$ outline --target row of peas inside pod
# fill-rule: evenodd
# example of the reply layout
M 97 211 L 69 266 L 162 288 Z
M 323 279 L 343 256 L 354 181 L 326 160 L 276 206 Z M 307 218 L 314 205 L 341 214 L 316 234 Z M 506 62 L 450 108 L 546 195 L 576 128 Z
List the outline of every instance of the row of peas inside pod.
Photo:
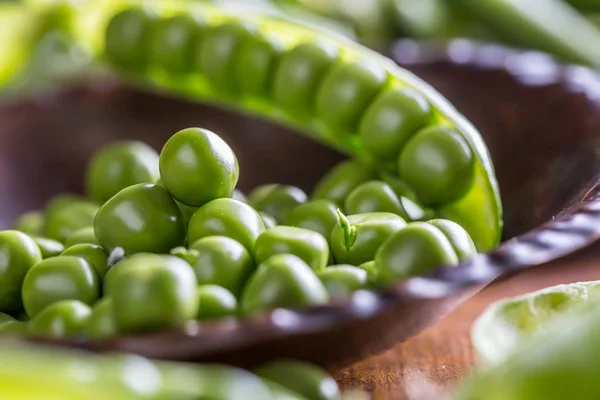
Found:
M 0 309 L 3 321 L 0 332 L 57 338 L 84 337 L 92 339 L 181 327 L 190 322 L 237 316 L 243 317 L 278 308 L 298 308 L 320 305 L 362 289 L 382 287 L 410 277 L 425 274 L 434 267 L 455 265 L 476 253 L 474 243 L 460 224 L 439 218 L 404 192 L 378 179 L 368 166 L 351 159 L 337 166 L 322 178 L 309 198 L 300 188 L 276 184 L 257 187 L 246 197 L 235 189 L 239 175 L 238 161 L 230 146 L 212 131 L 190 127 L 174 134 L 165 144 L 160 154 L 141 142 L 119 142 L 103 148 L 91 159 L 86 176 L 87 197 L 60 195 L 49 202 L 43 211 L 24 214 L 11 230 L 0 232 Z

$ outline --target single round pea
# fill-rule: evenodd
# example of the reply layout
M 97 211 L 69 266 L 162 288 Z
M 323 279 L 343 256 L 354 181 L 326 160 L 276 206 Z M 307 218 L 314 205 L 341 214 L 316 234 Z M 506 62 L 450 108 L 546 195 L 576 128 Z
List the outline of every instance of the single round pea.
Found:
M 29 235 L 38 236 L 42 235 L 44 230 L 45 222 L 45 218 L 43 213 L 39 211 L 31 211 L 23 214 L 16 220 L 14 224 L 13 229 L 24 233 Z
M 45 232 L 45 236 L 49 238 L 63 243 L 76 231 L 82 228 L 92 225 L 99 208 L 97 205 L 86 201 L 74 201 L 55 210 L 57 211 L 47 214 Z
M 229 237 L 239 242 L 251 252 L 253 252 L 256 240 L 265 229 L 264 224 L 259 214 L 250 206 L 246 204 L 232 199 L 224 198 L 211 201 L 198 209 L 194 214 L 189 222 L 187 235 L 188 243 L 193 243 L 203 237 L 216 235 Z
M 334 265 L 328 267 L 323 271 L 318 274 L 318 276 L 328 292 L 331 299 L 336 299 L 345 298 L 349 296 L 354 292 L 367 286 L 368 280 L 367 271 L 358 267 L 347 265 Z
M 277 308 L 294 308 L 325 304 L 329 299 L 326 289 L 309 266 L 299 257 L 289 254 L 276 254 L 260 265 L 257 270 L 251 277 L 248 282 L 242 296 L 241 306 L 244 313 L 248 315 Z
M 301 395 L 306 399 L 317 400 L 335 400 L 340 398 L 340 392 L 338 386 L 334 379 L 328 375 L 326 371 L 314 365 L 305 362 L 288 360 L 280 360 L 259 366 L 254 372 L 262 378 L 276 383 Z
M 286 221 L 286 225 L 312 230 L 319 233 L 329 240 L 333 227 L 337 224 L 338 220 L 337 209 L 334 203 L 328 200 L 322 199 L 317 200 L 313 200 L 295 207 L 288 215 Z
M 344 209 L 347 214 L 361 214 L 375 212 L 386 212 L 398 215 L 405 219 L 409 218 L 403 207 L 402 203 L 390 186 L 386 183 L 381 181 L 370 181 L 360 185 L 349 194 L 344 204 Z
M 92 305 L 99 298 L 100 290 L 100 281 L 95 268 L 82 258 L 73 256 L 57 256 L 42 261 L 33 266 L 24 278 L 22 289 L 22 299 L 25 310 L 31 319 L 49 305 L 62 300 L 78 300 L 86 304 Z
M 155 23 L 153 27 L 148 45 L 148 60 L 158 66 L 163 68 L 167 71 L 173 73 L 185 73 L 193 71 L 194 51 L 202 32 L 206 27 L 205 22 L 194 15 L 182 14 L 178 14 L 169 18 L 165 18 Z
M 266 261 L 275 254 L 292 254 L 298 257 L 308 264 L 315 271 L 322 271 L 327 265 L 329 257 L 329 247 L 326 239 L 319 233 L 306 229 L 287 226 L 277 226 L 266 230 L 256 241 L 255 250 L 256 263 L 260 264 Z
M 456 265 L 459 261 L 455 251 L 450 242 L 440 230 L 431 224 L 420 222 L 413 222 L 390 237 L 388 241 L 382 245 L 375 256 L 376 278 L 379 284 L 388 285 L 401 280 L 427 273 L 433 268 L 444 265 Z
M 236 60 L 236 76 L 238 85 L 243 93 L 264 97 L 268 97 L 270 78 L 273 72 L 277 58 L 281 53 L 281 46 L 273 41 L 258 33 L 248 36 L 243 39 L 240 45 Z
M 464 228 L 458 224 L 450 220 L 444 219 L 435 219 L 428 222 L 440 230 L 450 242 L 456 253 L 459 260 L 464 260 L 473 257 L 477 252 L 476 248 L 471 238 Z
M 65 247 L 62 243 L 48 238 L 31 236 L 32 238 L 38 246 L 42 255 L 43 259 L 54 257 L 61 254 L 64 251 Z
M 80 334 L 86 321 L 89 317 L 92 311 L 88 305 L 78 300 L 63 300 L 48 306 L 33 318 L 29 323 L 27 329 L 27 335 L 36 337 L 57 338 L 65 338 L 74 337 Z
M 18 321 L 6 321 L 0 324 L 0 336 L 20 336 L 26 333 L 28 326 L 28 322 Z
M 122 11 L 113 16 L 109 22 L 105 32 L 105 51 L 109 59 L 120 67 L 138 69 L 143 67 L 146 62 L 145 58 L 146 40 L 150 31 L 153 17 L 148 10 L 138 7 L 134 7 Z
M 86 174 L 86 191 L 90 198 L 102 205 L 123 189 L 139 183 L 155 183 L 159 177 L 159 157 L 156 151 L 146 144 L 138 141 L 124 141 L 108 145 L 96 152 L 89 164 Z
M 231 198 L 238 201 L 242 202 L 247 203 L 248 200 L 247 199 L 243 192 L 238 189 L 234 189 L 231 195 Z
M 424 96 L 409 87 L 398 87 L 386 90 L 379 94 L 367 109 L 360 123 L 358 131 L 364 147 L 372 154 L 381 159 L 388 160 L 395 160 L 406 142 L 418 131 L 427 125 L 432 118 L 432 110 Z
M 463 137 L 453 129 L 441 126 L 432 126 L 419 132 L 407 142 L 398 159 L 399 171 L 399 177 L 415 190 L 422 202 L 429 205 L 444 204 L 460 199 L 468 190 L 472 184 L 474 176 L 474 156 L 469 146 Z
M 15 321 L 15 318 L 5 313 L 0 312 L 0 323 L 8 322 L 9 321 Z
M 377 64 L 364 60 L 357 60 L 350 62 L 341 62 L 334 65 L 325 77 L 317 93 L 316 100 L 316 113 L 319 118 L 335 128 L 346 129 L 356 127 L 362 114 L 369 104 L 375 97 L 387 80 L 387 72 Z
M 314 199 L 326 199 L 331 201 L 338 206 L 342 206 L 347 196 L 357 187 L 361 184 L 377 178 L 375 171 L 371 168 L 358 160 L 347 160 L 338 164 L 322 177 L 313 190 L 311 197 Z
M 104 277 L 108 269 L 107 262 L 108 264 L 108 255 L 104 249 L 101 246 L 89 243 L 84 243 L 71 246 L 64 250 L 60 255 L 67 256 L 74 256 L 83 258 L 86 261 L 92 266 L 93 266 L 100 278 Z
M 307 198 L 306 193 L 297 187 L 275 184 L 262 185 L 254 189 L 248 196 L 248 203 L 258 211 L 264 212 L 274 217 L 277 222 L 282 223 L 286 220 L 288 214 L 298 205 L 306 202 Z
M 200 285 L 210 284 L 222 286 L 230 291 L 236 296 L 240 295 L 244 285 L 248 278 L 254 270 L 254 263 L 250 254 L 246 248 L 238 242 L 228 237 L 222 236 L 210 236 L 199 239 L 190 246 L 190 249 L 198 251 L 198 256 L 197 261 L 192 265 L 198 281 Z
M 185 225 L 178 207 L 167 191 L 163 187 L 153 184 L 137 184 L 122 190 L 102 206 L 98 212 L 94 222 L 94 232 L 100 244 L 109 252 L 118 247 L 122 248 L 127 254 L 142 252 L 166 253 L 171 249 L 183 244 L 185 240 Z
M 69 247 L 73 246 L 77 244 L 82 244 L 86 243 L 91 244 L 99 244 L 95 236 L 93 225 L 79 229 L 69 236 L 65 242 L 65 247 Z
M 401 217 L 390 213 L 369 213 L 352 215 L 346 217 L 340 214 L 340 222 L 332 229 L 331 244 L 331 249 L 334 254 L 334 258 L 337 263 L 348 263 L 352 265 L 358 265 L 373 260 L 378 249 L 393 233 L 404 228 L 407 224 Z
M 39 248 L 33 239 L 21 232 L 10 230 L 0 232 L 0 311 L 12 313 L 22 310 L 21 295 L 21 288 L 25 277 L 29 270 L 36 264 L 42 261 L 42 255 Z
M 103 339 L 113 337 L 118 333 L 114 317 L 112 305 L 112 299 L 108 298 L 102 298 L 94 307 L 91 313 L 83 325 L 82 330 L 86 337 L 93 339 Z
M 237 300 L 233 293 L 223 287 L 215 285 L 200 285 L 198 288 L 198 307 L 197 320 L 211 320 L 229 316 L 234 316 L 237 311 Z
M 163 185 L 175 199 L 188 206 L 200 206 L 214 199 L 231 196 L 239 177 L 239 167 L 237 159 L 229 145 L 217 135 L 208 130 L 199 128 L 188 128 L 175 133 L 167 142 L 160 153 L 160 172 Z
M 109 295 L 113 302 L 113 310 L 116 326 L 120 332 L 138 332 L 151 331 L 163 328 L 179 327 L 196 316 L 198 303 L 197 296 L 197 282 L 194 272 L 188 263 L 176 257 L 164 255 L 146 254 L 137 254 L 116 264 L 113 268 L 115 272 L 111 279 L 109 291 Z
M 320 83 L 328 69 L 339 58 L 339 49 L 334 43 L 323 41 L 301 43 L 291 50 L 282 55 L 276 68 L 273 83 L 273 98 L 275 103 L 285 110 L 294 115 L 304 116 L 312 114 L 314 109 L 314 98 Z
M 264 224 L 266 229 L 268 229 L 277 226 L 277 222 L 274 217 L 264 212 L 259 212 L 259 214 Z
M 237 92 L 238 90 L 235 77 L 237 60 L 236 59 L 241 43 L 244 38 L 252 34 L 252 29 L 248 26 L 236 21 L 224 23 L 209 28 L 205 31 L 195 55 L 195 63 L 198 71 L 205 76 L 210 84 L 217 90 L 225 95 Z

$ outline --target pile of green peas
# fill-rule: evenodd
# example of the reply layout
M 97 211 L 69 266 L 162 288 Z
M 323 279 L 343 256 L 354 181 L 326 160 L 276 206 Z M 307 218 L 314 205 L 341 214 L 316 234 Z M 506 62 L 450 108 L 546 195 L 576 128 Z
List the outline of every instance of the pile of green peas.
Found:
M 113 143 L 96 152 L 87 169 L 86 196 L 60 195 L 51 200 L 42 211 L 23 214 L 12 229 L 0 233 L 0 310 L 3 314 L 0 333 L 59 338 L 83 337 L 96 339 L 182 327 L 191 321 L 209 321 L 226 317 L 244 317 L 279 308 L 303 308 L 350 296 L 356 290 L 380 287 L 424 273 L 440 265 L 454 265 L 477 252 L 472 240 L 461 226 L 449 220 L 433 219 L 432 211 L 418 205 L 409 195 L 378 179 L 370 168 L 356 160 L 344 161 L 325 175 L 309 197 L 301 188 L 278 184 L 261 185 L 246 196 L 236 189 L 240 168 L 232 148 L 214 132 L 199 128 L 188 128 L 175 133 L 158 153 L 144 143 L 129 141 Z

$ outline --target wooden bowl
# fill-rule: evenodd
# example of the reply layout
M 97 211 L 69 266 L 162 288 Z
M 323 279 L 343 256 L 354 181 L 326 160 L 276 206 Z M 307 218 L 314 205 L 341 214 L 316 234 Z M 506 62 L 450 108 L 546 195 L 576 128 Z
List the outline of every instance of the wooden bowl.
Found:
M 279 310 L 247 320 L 224 320 L 213 324 L 189 326 L 186 330 L 94 342 L 83 341 L 59 343 L 99 351 L 128 351 L 155 358 L 191 361 L 216 361 L 248 366 L 274 358 L 293 357 L 328 366 L 340 366 L 384 350 L 431 325 L 495 278 L 570 254 L 596 241 L 600 235 L 600 200 L 597 182 L 600 168 L 600 77 L 586 68 L 560 65 L 541 53 L 520 53 L 498 47 L 457 40 L 440 47 L 401 41 L 389 50 L 392 57 L 433 84 L 457 106 L 482 132 L 494 159 L 505 208 L 505 241 L 500 247 L 451 269 L 433 271 L 431 276 L 411 279 L 381 292 L 360 291 L 347 300 L 305 310 Z M 216 131 L 231 143 L 241 162 L 241 189 L 247 190 L 260 183 L 283 182 L 309 190 L 320 176 L 343 157 L 300 136 L 267 123 L 206 106 L 158 96 L 106 82 L 92 82 L 51 95 L 0 107 L 0 226 L 7 227 L 20 212 L 39 208 L 53 195 L 63 191 L 81 192 L 86 161 L 102 144 L 121 139 L 142 139 L 158 149 L 172 133 L 187 126 L 202 126 Z

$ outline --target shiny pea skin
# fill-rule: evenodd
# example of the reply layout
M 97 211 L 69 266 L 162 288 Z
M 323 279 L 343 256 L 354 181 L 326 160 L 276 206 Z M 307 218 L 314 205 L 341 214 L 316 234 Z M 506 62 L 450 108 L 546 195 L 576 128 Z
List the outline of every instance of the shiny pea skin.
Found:
M 376 275 L 377 282 L 382 285 L 388 285 L 404 279 L 425 274 L 435 267 L 440 267 L 444 265 L 457 265 L 459 260 L 455 251 L 447 237 L 437 228 L 430 224 L 422 222 L 413 222 L 392 236 L 377 252 L 375 257 Z
M 89 317 L 92 311 L 88 305 L 78 300 L 63 300 L 50 305 L 43 310 L 28 323 L 27 336 L 51 338 L 70 338 L 78 336 L 81 332 L 86 321 Z
M 229 237 L 237 241 L 253 253 L 256 240 L 265 229 L 264 224 L 259 214 L 250 206 L 244 203 L 232 199 L 224 198 L 220 198 L 212 201 L 199 208 L 192 217 L 188 225 L 187 237 L 188 243 L 192 243 L 204 237 L 217 235 Z
M 287 215 L 298 205 L 306 202 L 307 198 L 306 193 L 297 187 L 275 184 L 262 185 L 254 189 L 248 196 L 248 203 L 257 210 L 273 216 L 278 223 L 282 223 L 286 221 Z
M 114 317 L 112 305 L 112 299 L 108 298 L 102 298 L 94 307 L 89 316 L 86 320 L 82 328 L 83 334 L 90 339 L 103 339 L 113 337 L 118 333 Z
M 325 199 L 318 199 L 296 206 L 288 215 L 286 221 L 286 225 L 312 230 L 319 233 L 329 240 L 333 227 L 338 223 L 337 206 L 332 202 Z
M 354 292 L 367 286 L 368 280 L 367 271 L 358 267 L 347 265 L 333 265 L 327 267 L 324 271 L 320 272 L 318 276 L 328 292 L 331 299 L 339 299 L 348 297 Z
M 363 145 L 370 153 L 383 160 L 395 160 L 406 142 L 418 131 L 423 128 L 431 121 L 433 113 L 429 104 L 423 96 L 411 88 L 405 87 L 399 87 L 386 90 L 379 94 L 368 108 L 360 123 L 358 131 Z
M 456 253 L 459 260 L 464 260 L 472 257 L 477 254 L 476 248 L 471 238 L 464 228 L 463 228 L 458 224 L 450 220 L 444 219 L 435 219 L 428 222 L 437 228 L 448 238 Z
M 92 225 L 99 208 L 97 205 L 86 201 L 74 201 L 64 206 L 52 213 L 47 215 L 45 231 L 45 236 L 49 238 L 64 243 L 76 230 Z
M 96 152 L 89 163 L 86 173 L 86 191 L 90 198 L 99 204 L 103 204 L 123 189 L 139 183 L 154 183 L 159 179 L 158 156 L 156 151 L 145 143 L 138 141 L 124 141 L 111 144 Z
M 237 54 L 236 71 L 236 76 L 239 87 L 244 94 L 265 97 L 269 96 L 270 80 L 277 60 L 282 51 L 280 45 L 258 33 L 248 36 L 243 39 Z
M 249 280 L 243 292 L 241 304 L 242 310 L 247 316 L 263 311 L 267 311 L 277 308 L 298 308 L 326 304 L 329 300 L 328 293 L 311 268 L 301 259 L 294 255 L 288 254 L 276 254 L 261 264 Z
M 329 247 L 327 241 L 321 234 L 307 229 L 285 226 L 277 226 L 267 230 L 259 236 L 256 242 L 255 249 L 255 257 L 258 264 L 263 263 L 273 255 L 282 253 L 295 255 L 304 261 L 315 271 L 322 271 L 327 265 L 329 257 Z
M 324 76 L 330 67 L 339 58 L 339 49 L 334 43 L 323 41 L 301 43 L 291 50 L 282 55 L 276 69 L 273 84 L 273 100 L 292 115 L 301 116 L 312 115 L 315 95 Z
M 104 277 L 108 269 L 108 255 L 104 249 L 101 246 L 89 243 L 83 243 L 71 246 L 64 250 L 60 255 L 67 256 L 74 256 L 82 258 L 95 268 L 96 271 L 101 279 Z
M 24 233 L 29 235 L 38 236 L 42 235 L 44 230 L 45 222 L 45 218 L 43 213 L 39 211 L 31 211 L 23 214 L 16 220 L 14 224 L 13 229 Z
M 197 251 L 197 260 L 192 266 L 196 275 L 199 285 L 212 284 L 221 286 L 227 289 L 237 296 L 240 295 L 244 285 L 248 278 L 254 270 L 254 263 L 250 252 L 240 243 L 230 238 L 223 236 L 210 236 L 199 239 L 190 246 L 190 249 Z
M 146 41 L 152 25 L 154 17 L 148 10 L 138 7 L 134 7 L 122 11 L 115 15 L 109 22 L 105 32 L 105 50 L 108 57 L 113 63 L 123 68 L 138 70 L 146 66 Z
M 276 219 L 271 216 L 268 214 L 264 212 L 259 212 L 259 214 L 264 224 L 266 229 L 268 229 L 274 227 L 278 225 Z
M 77 244 L 87 243 L 92 244 L 99 244 L 95 236 L 94 230 L 93 226 L 89 226 L 80 229 L 74 232 L 68 238 L 65 242 L 65 247 L 69 247 L 73 246 Z
M 350 129 L 356 126 L 362 114 L 366 108 L 379 92 L 387 80 L 387 72 L 379 65 L 366 60 L 358 60 L 350 62 L 341 62 L 334 65 L 324 78 L 316 97 L 316 112 L 318 117 L 333 127 L 341 129 Z
M 238 201 L 245 203 L 247 203 L 247 199 L 244 193 L 238 189 L 234 189 L 231 195 L 231 198 Z
M 0 324 L 0 336 L 21 336 L 25 334 L 27 330 L 28 326 L 28 322 L 18 321 L 6 321 L 1 323 Z
M 38 246 L 42 255 L 43 259 L 54 257 L 60 254 L 64 251 L 65 247 L 62 243 L 52 239 L 41 237 L 32 237 L 32 238 Z
M 382 181 L 370 181 L 360 185 L 349 194 L 344 204 L 344 211 L 349 214 L 361 214 L 375 212 L 389 212 L 400 216 L 405 219 L 409 218 L 399 198 L 388 184 Z
M 326 199 L 331 201 L 338 206 L 342 206 L 346 198 L 355 188 L 364 183 L 377 178 L 375 171 L 371 168 L 358 160 L 348 160 L 340 163 L 334 167 L 322 177 L 313 190 L 311 197 L 314 199 Z
M 109 252 L 118 247 L 122 248 L 127 254 L 142 252 L 166 253 L 171 249 L 183 244 L 185 240 L 185 225 L 178 207 L 167 191 L 163 187 L 153 184 L 137 184 L 122 190 L 102 206 L 98 212 L 94 222 L 94 230 L 96 237 L 102 246 Z
M 238 306 L 237 300 L 233 293 L 223 287 L 216 285 L 200 285 L 198 288 L 198 312 L 196 318 L 199 320 L 212 320 L 236 315 Z
M 25 276 L 31 268 L 42 260 L 42 255 L 39 248 L 32 238 L 25 234 L 14 230 L 0 231 L 0 311 L 12 313 L 22 310 L 21 295 L 21 289 Z
M 182 260 L 173 256 L 149 254 L 137 254 L 133 259 L 125 260 L 122 265 L 114 265 L 115 273 L 110 282 L 109 295 L 113 302 L 113 310 L 116 326 L 120 332 L 144 332 L 167 328 L 180 327 L 196 316 L 198 304 L 197 297 L 197 281 L 193 271 L 189 264 Z
M 239 175 L 239 167 L 237 159 L 231 148 L 224 140 L 214 133 L 208 130 L 200 128 L 188 128 L 175 133 L 165 144 L 160 154 L 160 172 L 162 184 L 176 200 L 186 205 L 198 207 L 216 198 L 230 197 L 238 181 Z
M 399 177 L 414 189 L 423 203 L 429 205 L 446 204 L 459 199 L 466 193 L 473 183 L 474 171 L 474 156 L 469 146 L 463 137 L 453 129 L 441 126 L 432 126 L 419 132 L 407 142 L 398 159 Z
M 25 310 L 30 318 L 32 318 L 51 304 L 63 300 L 78 300 L 89 305 L 94 304 L 100 294 L 100 280 L 94 267 L 82 258 L 73 256 L 57 256 L 42 261 L 33 266 L 24 278 L 22 289 L 22 299 Z
M 299 394 L 307 399 L 316 400 L 335 400 L 340 398 L 340 391 L 336 382 L 326 371 L 314 365 L 305 362 L 288 360 L 281 360 L 259 366 L 254 372 L 262 378 L 276 383 Z

